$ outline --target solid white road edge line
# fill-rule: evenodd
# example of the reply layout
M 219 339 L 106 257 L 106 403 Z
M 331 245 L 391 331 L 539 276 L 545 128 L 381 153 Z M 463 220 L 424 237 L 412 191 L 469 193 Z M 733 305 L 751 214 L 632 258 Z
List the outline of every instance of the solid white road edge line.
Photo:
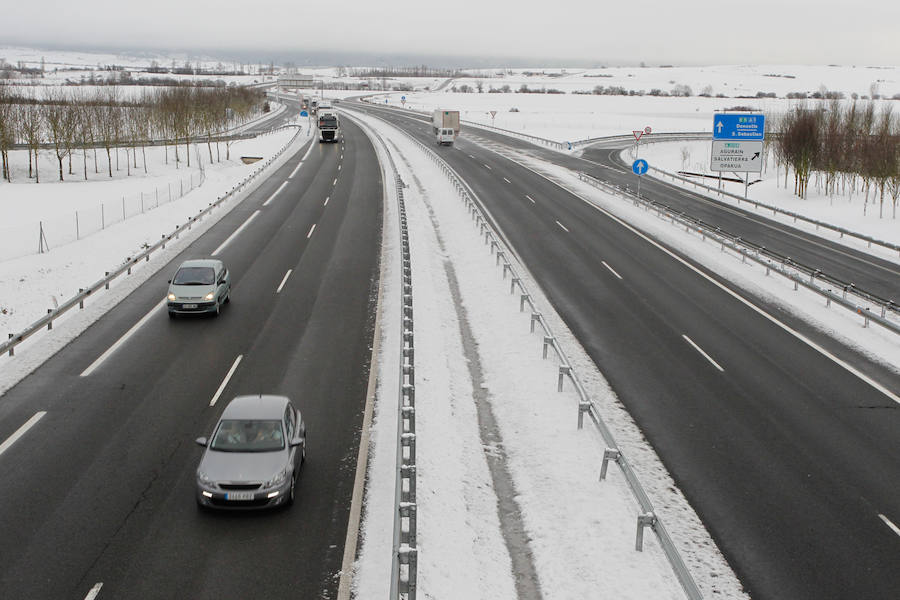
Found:
M 302 159 L 298 164 L 297 166 L 288 177 L 288 179 L 292 179 L 294 176 L 299 170 L 303 163 Z
M 215 256 L 222 250 L 248 225 L 261 212 L 257 210 L 236 230 L 215 250 L 211 254 L 211 256 Z
M 705 352 L 692 340 L 687 336 L 683 334 L 682 337 L 699 353 L 721 372 L 724 372 L 724 369 L 714 360 Z
M 267 206 L 271 201 L 273 199 L 280 193 L 283 188 L 287 185 L 288 181 L 284 181 L 279 187 L 267 200 L 263 202 L 262 206 Z
M 619 279 L 621 280 L 623 279 L 621 275 L 620 275 L 611 267 L 604 261 L 601 261 L 602 264 L 615 276 Z
M 0 456 L 2 454 L 36 424 L 39 420 L 45 416 L 46 411 L 40 411 L 34 415 L 5 441 L 0 446 Z
M 94 600 L 98 595 L 103 585 L 103 582 L 99 582 L 93 586 L 87 595 L 84 600 Z
M 803 335 L 728 287 L 666 248 L 639 230 L 618 217 L 614 214 L 582 196 L 579 192 L 573 191 L 532 168 L 512 158 L 505 156 L 510 161 L 529 171 L 580 199 L 589 206 L 600 212 L 697 274 L 703 278 L 801 342 L 900 405 L 900 397 L 885 387 Z
M 158 309 L 164 306 L 166 302 L 166 298 L 164 298 L 155 306 L 105 352 L 80 374 L 81 378 L 91 375 L 93 371 L 97 368 L 147 322 Z
M 293 271 L 289 269 L 286 273 L 283 279 L 278 287 L 276 291 L 276 294 L 280 293 L 286 283 L 292 272 Z
M 209 404 L 209 406 L 214 406 L 230 380 L 242 359 L 243 355 L 239 355 L 234 362 Z
M 878 514 L 879 518 L 890 528 L 900 537 L 900 528 L 896 525 L 887 517 L 883 514 Z
M 558 221 L 555 221 L 558 226 L 568 233 L 569 231 L 566 227 L 557 220 Z

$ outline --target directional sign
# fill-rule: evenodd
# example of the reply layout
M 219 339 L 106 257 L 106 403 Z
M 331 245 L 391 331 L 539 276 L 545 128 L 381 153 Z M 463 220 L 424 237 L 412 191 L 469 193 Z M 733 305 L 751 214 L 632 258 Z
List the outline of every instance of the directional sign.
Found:
M 713 128 L 713 140 L 763 140 L 765 129 L 765 116 L 761 114 L 718 113 L 714 115 Z
M 636 175 L 641 176 L 645 174 L 649 170 L 649 165 L 647 161 L 643 159 L 638 159 L 633 162 L 632 169 Z
M 710 170 L 720 172 L 724 171 L 735 172 L 762 172 L 762 159 L 763 141 L 720 141 L 714 140 L 712 144 L 711 163 Z

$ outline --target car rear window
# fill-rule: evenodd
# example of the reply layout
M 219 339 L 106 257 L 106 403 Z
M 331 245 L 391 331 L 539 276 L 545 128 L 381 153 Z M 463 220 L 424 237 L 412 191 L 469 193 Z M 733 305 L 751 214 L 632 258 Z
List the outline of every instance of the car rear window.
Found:
M 221 421 L 213 437 L 210 448 L 214 450 L 229 452 L 262 452 L 280 450 L 284 448 L 284 438 L 281 420 L 235 420 L 227 419 Z
M 184 267 L 178 270 L 173 280 L 173 284 L 180 285 L 212 285 L 215 281 L 215 273 L 213 267 Z

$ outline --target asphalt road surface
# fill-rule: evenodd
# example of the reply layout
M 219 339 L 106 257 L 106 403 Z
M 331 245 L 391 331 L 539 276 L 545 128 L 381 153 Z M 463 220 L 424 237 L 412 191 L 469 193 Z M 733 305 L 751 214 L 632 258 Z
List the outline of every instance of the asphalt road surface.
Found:
M 454 146 L 435 148 L 475 191 L 546 294 L 616 391 L 712 534 L 754 599 L 896 598 L 900 580 L 900 482 L 900 410 L 897 374 L 813 331 L 803 323 L 709 273 L 537 175 L 467 139 L 467 129 Z M 806 235 L 785 234 L 756 215 L 742 222 L 767 229 L 770 235 L 854 272 L 880 262 L 852 254 Z M 529 147 L 530 152 L 616 182 L 624 170 Z M 365 106 L 428 144 L 434 144 L 430 126 L 423 118 Z M 884 279 L 887 289 L 899 290 L 896 266 L 869 272 Z M 713 221 L 740 212 L 703 202 Z M 526 144 L 477 130 L 473 135 L 518 147 Z M 669 186 L 648 184 L 641 193 L 670 194 Z
M 47 363 L 0 398 L 0 443 L 40 412 L 47 413 L 0 457 L 0 598 L 83 599 L 102 582 L 98 598 L 334 598 L 343 550 L 369 370 L 376 298 L 382 203 L 381 175 L 373 147 L 356 125 L 344 124 L 344 144 L 314 144 L 301 169 L 296 169 L 307 148 L 296 153 L 250 196 L 154 276 Z M 230 397 L 249 393 L 276 393 L 291 396 L 308 424 L 308 451 L 294 507 L 264 513 L 218 514 L 198 510 L 194 498 L 194 473 L 202 450 L 193 439 L 207 435 Z M 214 254 L 232 270 L 232 300 L 217 318 L 168 318 L 162 302 L 167 283 L 180 260 Z M 93 363 L 146 315 L 146 322 L 101 364 Z M 234 365 L 233 373 L 214 407 L 210 403 Z

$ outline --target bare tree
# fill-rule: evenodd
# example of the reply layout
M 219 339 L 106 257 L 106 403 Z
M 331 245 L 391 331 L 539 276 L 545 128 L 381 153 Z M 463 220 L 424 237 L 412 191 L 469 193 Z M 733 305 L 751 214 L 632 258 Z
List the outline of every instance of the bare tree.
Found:
M 18 127 L 18 113 L 15 109 L 15 105 L 11 102 L 12 98 L 5 84 L 0 84 L 0 162 L 2 162 L 2 178 L 11 183 L 11 167 L 9 159 L 9 151 L 15 142 L 16 134 Z
M 48 137 L 53 146 L 58 163 L 59 180 L 64 181 L 63 160 L 70 155 L 76 124 L 71 110 L 68 101 L 62 93 L 51 88 L 45 95 L 43 109 L 44 118 L 47 128 Z
M 28 104 L 19 105 L 19 120 L 22 134 L 28 147 L 29 163 L 29 178 L 34 177 L 36 183 L 39 183 L 39 168 L 38 164 L 39 154 L 39 147 L 43 140 L 43 117 L 41 107 L 36 104 L 32 103 Z M 34 160 L 32 164 L 32 156 Z

